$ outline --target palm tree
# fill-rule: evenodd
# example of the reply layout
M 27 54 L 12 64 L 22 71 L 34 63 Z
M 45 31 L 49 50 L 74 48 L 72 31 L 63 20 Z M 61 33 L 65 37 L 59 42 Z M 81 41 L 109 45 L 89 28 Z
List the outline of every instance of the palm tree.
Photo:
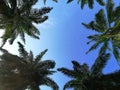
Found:
M 91 30 L 93 30 L 97 32 L 96 34 L 88 36 L 88 39 L 90 39 L 90 42 L 88 42 L 89 45 L 89 43 L 93 41 L 94 43 L 88 51 L 87 53 L 90 52 L 90 51 L 95 49 L 99 47 L 97 46 L 101 46 L 100 53 L 105 50 L 107 50 L 112 51 L 115 57 L 119 62 L 120 60 L 120 55 L 119 51 L 120 47 L 120 29 L 119 31 L 120 27 L 120 13 L 119 15 L 120 10 L 120 6 L 117 6 L 115 9 L 114 4 L 112 1 L 113 0 L 108 0 L 106 6 L 106 11 L 102 9 L 100 10 L 99 11 L 95 16 L 95 20 L 90 22 L 89 24 L 82 23 L 85 27 Z M 109 43 L 111 43 L 112 47 L 113 48 L 109 47 Z
M 92 66 L 90 70 L 87 64 L 80 65 L 82 64 L 80 64 L 76 61 L 72 61 L 73 66 L 73 70 L 68 69 L 63 67 L 62 68 L 58 68 L 58 72 L 59 71 L 68 76 L 72 78 L 73 79 L 69 81 L 64 85 L 64 89 L 62 90 L 66 90 L 68 88 L 74 88 L 74 90 L 99 90 L 94 88 L 97 88 L 95 87 L 96 83 L 95 85 L 96 78 L 98 79 L 102 77 L 100 76 L 104 76 L 103 75 L 102 71 L 106 64 L 109 59 L 110 54 L 108 54 L 102 53 L 104 54 L 100 54 L 98 58 L 96 59 L 94 64 Z M 102 89 L 100 90 L 105 90 L 103 89 Z
M 95 0 L 77 0 L 77 3 L 80 4 L 81 2 L 81 9 L 85 8 L 84 7 L 84 5 L 88 4 L 89 8 L 91 8 L 92 10 L 93 6 Z M 99 4 L 103 6 L 104 4 L 103 0 L 96 0 Z M 70 3 L 75 0 L 67 0 L 67 3 Z
M 40 90 L 39 86 L 44 85 L 46 85 L 50 87 L 54 90 L 58 90 L 58 85 L 47 75 L 52 75 L 55 71 L 50 70 L 53 69 L 55 66 L 55 62 L 51 60 L 46 60 L 42 61 L 43 54 L 44 55 L 47 51 L 47 49 L 42 52 L 34 58 L 32 51 L 31 50 L 29 54 L 26 50 L 25 50 L 22 44 L 18 42 L 19 46 L 19 56 L 15 55 L 13 55 L 6 50 L 1 48 L 0 49 L 3 53 L 0 57 L 0 89 L 5 90 L 23 90 L 27 89 L 32 90 Z
M 92 10 L 93 6 L 95 0 L 77 0 L 77 3 L 80 4 L 81 2 L 81 9 L 85 8 L 84 7 L 84 5 L 88 4 L 89 8 L 91 8 Z M 103 6 L 105 5 L 104 1 L 102 0 L 96 0 L 96 2 Z M 67 0 L 67 4 L 71 3 L 71 2 L 75 0 Z M 44 4 L 46 4 L 46 1 L 48 0 L 43 0 Z M 60 0 L 53 0 L 51 1 L 57 2 Z
M 10 40 L 10 44 L 12 44 L 14 40 L 15 40 L 17 36 L 20 36 L 23 41 L 25 42 L 25 33 L 32 37 L 33 38 L 39 39 L 40 32 L 39 31 L 33 24 L 34 23 L 38 24 L 42 23 L 48 19 L 48 16 L 44 15 L 50 12 L 52 8 L 48 7 L 44 7 L 40 9 L 32 8 L 33 4 L 34 6 L 35 4 L 38 0 L 28 0 L 30 1 L 24 0 L 0 0 L 0 29 L 4 29 L 5 31 L 4 35 L 2 36 L 3 42 L 3 43 L 1 47 L 3 46 L 8 39 Z

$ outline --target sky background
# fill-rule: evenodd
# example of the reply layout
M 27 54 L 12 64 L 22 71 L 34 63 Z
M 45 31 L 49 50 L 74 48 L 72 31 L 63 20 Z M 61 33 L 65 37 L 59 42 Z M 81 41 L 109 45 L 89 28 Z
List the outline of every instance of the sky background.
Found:
M 94 5 L 94 9 L 89 9 L 86 5 L 83 10 L 80 9 L 80 5 L 78 5 L 76 1 L 74 1 L 70 4 L 66 4 L 66 0 L 59 0 L 59 2 L 57 3 L 52 2 L 52 0 L 47 0 L 47 1 L 46 5 L 43 5 L 43 4 L 42 0 L 38 0 L 40 1 L 33 7 L 38 8 L 43 6 L 48 6 L 53 7 L 53 10 L 48 14 L 49 18 L 49 19 L 42 24 L 36 25 L 38 29 L 39 29 L 41 34 L 40 36 L 40 40 L 30 38 L 30 37 L 26 35 L 26 42 L 25 46 L 28 51 L 32 50 L 34 54 L 35 55 L 39 54 L 42 51 L 46 49 L 48 49 L 48 51 L 44 56 L 43 60 L 50 59 L 55 61 L 56 62 L 56 66 L 54 70 L 57 70 L 57 68 L 64 67 L 71 69 L 72 69 L 72 65 L 71 61 L 74 60 L 75 60 L 82 64 L 85 63 L 87 63 L 91 68 L 91 66 L 96 58 L 98 53 L 98 50 L 91 51 L 88 55 L 85 54 L 92 44 L 91 45 L 87 45 L 86 42 L 88 41 L 87 36 L 91 35 L 91 34 L 95 33 L 95 32 L 88 30 L 83 26 L 81 24 L 82 22 L 89 23 L 92 19 L 93 21 L 95 13 L 97 13 L 99 9 L 103 8 L 104 7 L 100 7 L 96 2 Z M 64 84 L 69 80 L 71 79 L 59 72 L 58 72 L 51 76 L 59 86 L 61 88 L 58 90 L 62 90 Z M 112 56 L 110 60 L 108 62 L 106 66 L 103 71 L 105 73 L 109 73 L 118 70 L 119 68 L 118 64 L 113 56 Z M 18 48 L 17 41 L 19 41 L 23 42 L 19 38 L 16 40 L 15 41 L 13 45 L 9 45 L 7 42 L 6 45 L 3 47 L 6 49 L 10 52 L 14 54 L 18 54 Z M 42 85 L 41 90 L 51 90 L 53 89 L 43 86 Z M 118 0 L 113 0 L 117 3 L 118 3 Z M 2 29 L 1 32 L 2 34 Z

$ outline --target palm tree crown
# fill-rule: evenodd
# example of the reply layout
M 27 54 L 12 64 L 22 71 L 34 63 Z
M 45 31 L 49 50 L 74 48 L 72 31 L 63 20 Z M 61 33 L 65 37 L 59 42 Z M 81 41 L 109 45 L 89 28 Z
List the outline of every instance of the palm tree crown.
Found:
M 94 43 L 92 47 L 91 47 L 87 53 L 92 50 L 96 49 L 99 46 L 101 46 L 100 53 L 107 50 L 112 51 L 113 51 L 113 53 L 115 57 L 119 62 L 120 60 L 120 55 L 119 51 L 120 47 L 120 29 L 119 31 L 120 27 L 120 13 L 119 15 L 120 10 L 120 6 L 116 6 L 118 7 L 114 8 L 114 4 L 112 1 L 112 0 L 107 0 L 106 9 L 106 13 L 105 10 L 102 9 L 100 10 L 99 11 L 95 16 L 95 20 L 92 21 L 88 24 L 82 23 L 85 27 L 91 30 L 95 30 L 97 33 L 98 34 L 88 36 L 88 39 L 90 39 L 90 42 L 88 42 L 88 44 L 91 42 L 94 41 Z M 112 48 L 109 47 L 109 43 L 111 43 L 112 47 Z
M 59 71 L 70 77 L 74 78 L 73 79 L 67 82 L 64 86 L 64 90 L 66 90 L 66 88 L 74 88 L 74 90 L 98 90 L 96 89 L 92 89 L 95 88 L 95 79 L 98 78 L 99 78 L 103 75 L 102 70 L 105 66 L 107 61 L 108 61 L 110 54 L 101 54 L 96 60 L 94 64 L 92 66 L 90 70 L 87 64 L 80 65 L 77 61 L 72 61 L 73 66 L 73 70 L 69 70 L 69 69 L 63 67 L 58 69 L 58 71 Z
M 19 44 L 19 52 L 20 56 L 10 54 L 7 50 L 1 49 L 1 50 L 3 53 L 4 54 L 0 56 L 1 59 L 0 64 L 0 88 L 4 88 L 1 90 L 23 90 L 27 89 L 34 90 L 40 90 L 39 86 L 44 85 L 46 85 L 50 87 L 54 90 L 58 90 L 58 85 L 47 75 L 52 75 L 55 71 L 50 70 L 53 69 L 55 66 L 55 62 L 51 60 L 45 60 L 43 61 L 41 60 L 43 56 L 47 51 L 47 49 L 42 52 L 34 58 L 31 50 L 29 54 L 27 51 L 26 51 L 21 43 L 17 43 Z
M 8 39 L 10 40 L 10 44 L 12 44 L 14 40 L 15 40 L 18 35 L 19 35 L 24 42 L 25 42 L 25 33 L 34 38 L 39 39 L 39 38 L 40 33 L 39 30 L 32 24 L 35 23 L 37 24 L 42 23 L 48 19 L 48 16 L 45 16 L 45 14 L 50 12 L 52 8 L 48 7 L 44 7 L 40 9 L 36 9 L 31 7 L 39 0 L 28 0 L 30 1 L 24 0 L 0 0 L 0 29 L 4 29 L 5 31 L 4 35 L 2 36 L 3 40 L 3 44 L 2 47 Z
M 80 4 L 81 2 L 81 7 L 83 10 L 84 6 L 84 5 L 88 4 L 89 8 L 91 8 L 92 10 L 93 6 L 95 0 L 77 0 L 77 3 Z M 96 0 L 99 4 L 103 6 L 104 5 L 106 4 L 102 1 L 104 0 Z M 75 0 L 67 0 L 67 3 L 70 3 Z

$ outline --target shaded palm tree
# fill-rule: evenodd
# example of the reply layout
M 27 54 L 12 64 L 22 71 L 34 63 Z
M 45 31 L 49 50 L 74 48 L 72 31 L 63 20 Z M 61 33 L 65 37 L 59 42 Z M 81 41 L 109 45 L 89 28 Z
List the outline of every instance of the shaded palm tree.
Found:
M 90 52 L 90 51 L 95 49 L 99 47 L 97 46 L 101 46 L 100 53 L 103 51 L 107 50 L 112 51 L 115 57 L 119 62 L 120 60 L 120 51 L 119 53 L 120 47 L 120 13 L 119 15 L 120 10 L 120 6 L 117 6 L 115 9 L 114 4 L 112 1 L 113 0 L 107 0 L 106 9 L 106 11 L 102 9 L 100 10 L 99 11 L 95 16 L 95 20 L 92 21 L 88 24 L 82 23 L 85 27 L 91 30 L 97 31 L 96 32 L 96 34 L 88 36 L 88 39 L 90 39 L 90 42 L 88 42 L 89 45 L 89 43 L 93 41 L 94 43 L 88 51 L 87 53 Z M 110 42 L 112 46 L 112 49 L 109 44 Z
M 15 55 L 13 55 L 6 50 L 4 49 L 0 49 L 1 50 L 3 54 L 0 57 L 0 89 L 3 90 L 23 90 L 27 89 L 32 90 L 40 90 L 39 86 L 44 85 L 46 85 L 50 87 L 54 90 L 58 90 L 58 85 L 47 75 L 52 75 L 55 71 L 50 70 L 53 69 L 55 66 L 55 62 L 51 60 L 46 60 L 42 61 L 43 54 L 44 55 L 47 51 L 47 49 L 42 52 L 34 58 L 32 51 L 31 50 L 29 54 L 27 51 L 26 51 L 21 43 L 17 43 L 19 44 L 19 56 Z
M 81 4 L 81 8 L 82 10 L 87 3 L 90 9 L 91 8 L 92 10 L 94 3 L 94 1 L 95 1 L 101 5 L 104 6 L 105 4 L 103 0 L 80 0 L 76 0 L 78 4 Z M 71 2 L 75 0 L 67 0 L 67 4 L 71 3 Z M 51 1 L 57 2 L 60 0 L 53 0 Z M 45 5 L 47 0 L 43 0 L 44 2 Z
M 92 66 L 90 70 L 87 64 L 80 65 L 82 64 L 80 64 L 76 61 L 72 61 L 73 66 L 73 70 L 68 69 L 63 67 L 62 68 L 58 68 L 58 71 L 62 72 L 63 74 L 67 75 L 67 76 L 72 78 L 73 79 L 69 81 L 64 85 L 64 89 L 62 90 L 66 90 L 68 88 L 74 88 L 74 90 L 98 90 L 98 89 L 100 90 L 99 87 L 95 87 L 98 86 L 95 84 L 98 84 L 94 82 L 97 82 L 95 81 L 100 82 L 96 80 L 99 79 L 99 81 L 102 75 L 103 77 L 103 75 L 102 71 L 106 64 L 109 59 L 110 54 L 106 54 L 102 53 L 104 54 L 100 54 L 98 58 L 96 59 L 94 64 Z M 104 83 L 102 81 L 103 85 Z M 101 83 L 97 83 L 100 84 L 101 84 Z M 106 88 L 108 87 L 103 87 Z M 105 89 L 100 89 L 103 90 Z
M 14 40 L 15 40 L 18 35 L 22 38 L 21 39 L 25 42 L 25 33 L 30 36 L 34 38 L 39 39 L 40 32 L 39 31 L 33 24 L 34 23 L 38 24 L 41 23 L 42 23 L 48 19 L 48 16 L 44 15 L 50 12 L 52 8 L 48 7 L 44 7 L 40 9 L 32 8 L 33 4 L 34 6 L 38 0 L 28 0 L 30 1 L 26 0 L 0 0 L 0 29 L 4 29 L 5 31 L 4 35 L 2 36 L 3 42 L 3 43 L 1 47 L 3 46 L 8 39 L 10 40 L 10 44 L 12 44 Z
M 88 4 L 89 8 L 91 8 L 92 10 L 93 6 L 95 0 L 77 0 L 77 3 L 82 5 L 81 6 L 82 10 L 84 7 L 84 5 Z M 104 6 L 102 5 L 105 5 L 104 1 L 102 0 L 96 0 L 96 3 L 97 1 L 100 5 Z M 70 3 L 75 0 L 67 0 L 67 3 Z

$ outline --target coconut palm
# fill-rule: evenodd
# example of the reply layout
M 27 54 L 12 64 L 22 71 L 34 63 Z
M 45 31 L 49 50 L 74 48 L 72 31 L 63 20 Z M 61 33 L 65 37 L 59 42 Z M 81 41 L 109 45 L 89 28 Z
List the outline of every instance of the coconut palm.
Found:
M 120 10 L 120 6 L 117 6 L 115 9 L 114 4 L 112 1 L 113 0 L 107 0 L 106 8 L 104 11 L 103 9 L 99 10 L 99 11 L 95 16 L 95 20 L 92 21 L 88 24 L 82 23 L 85 27 L 91 30 L 97 31 L 96 32 L 96 34 L 88 36 L 88 39 L 90 39 L 90 42 L 88 42 L 89 45 L 89 43 L 93 41 L 94 43 L 88 51 L 87 53 L 90 52 L 90 51 L 95 49 L 99 47 L 97 46 L 101 46 L 100 53 L 106 49 L 107 50 L 112 51 L 115 57 L 119 62 L 120 60 L 120 56 L 119 52 L 120 46 L 120 29 L 119 31 L 120 27 L 120 13 L 119 15 Z M 112 44 L 112 49 L 109 45 L 109 42 L 111 46 Z
M 33 4 L 34 6 L 35 4 L 38 0 L 0 0 L 0 29 L 4 29 L 5 31 L 5 32 L 3 36 L 2 35 L 3 43 L 1 47 L 3 46 L 8 39 L 10 40 L 10 44 L 12 44 L 14 40 L 15 40 L 17 36 L 20 36 L 23 41 L 25 42 L 25 33 L 33 38 L 39 39 L 40 32 L 39 31 L 33 24 L 34 23 L 38 24 L 42 23 L 48 19 L 48 16 L 44 15 L 50 12 L 52 8 L 48 7 L 44 7 L 40 9 L 32 8 Z
M 92 10 L 93 6 L 95 0 L 77 0 L 77 3 L 80 4 L 81 2 L 81 7 L 83 10 L 84 6 L 84 5 L 88 4 L 89 8 L 91 8 Z M 97 2 L 101 5 L 103 6 L 104 4 L 103 0 L 96 0 L 96 2 Z M 67 3 L 70 3 L 75 0 L 67 0 Z
M 100 78 L 103 74 L 102 71 L 106 64 L 109 59 L 110 54 L 100 54 L 98 58 L 97 58 L 95 62 L 92 66 L 90 70 L 87 64 L 80 65 L 82 64 L 80 64 L 76 61 L 72 61 L 73 66 L 73 70 L 68 69 L 63 67 L 62 68 L 58 68 L 58 71 L 62 72 L 63 74 L 67 75 L 67 76 L 72 78 L 73 79 L 69 81 L 64 85 L 64 89 L 62 90 L 66 90 L 68 88 L 74 88 L 74 90 L 98 90 L 93 88 L 95 88 L 95 83 L 94 83 L 96 79 L 96 78 Z
M 6 50 L 1 48 L 0 50 L 4 53 L 0 56 L 1 61 L 0 62 L 0 89 L 3 90 L 23 90 L 27 89 L 32 90 L 40 90 L 40 87 L 38 86 L 45 85 L 46 85 L 50 87 L 54 90 L 58 90 L 58 85 L 47 75 L 52 75 L 55 71 L 50 70 L 53 69 L 55 66 L 55 62 L 51 60 L 46 60 L 42 61 L 43 54 L 44 55 L 47 51 L 47 49 L 43 51 L 38 55 L 34 58 L 32 51 L 31 50 L 29 54 L 27 51 L 26 51 L 21 43 L 17 43 L 19 44 L 19 56 L 15 55 L 13 55 Z
M 91 8 L 92 10 L 93 6 L 95 0 L 77 0 L 77 3 L 80 4 L 81 2 L 81 7 L 83 10 L 84 6 L 84 5 L 88 4 L 89 8 Z M 105 5 L 104 1 L 102 0 L 96 0 L 96 2 L 103 6 Z M 67 0 L 67 4 L 72 2 L 73 1 L 75 0 Z M 60 0 L 53 0 L 51 1 L 57 2 Z M 43 0 L 44 2 L 45 5 L 47 0 Z

